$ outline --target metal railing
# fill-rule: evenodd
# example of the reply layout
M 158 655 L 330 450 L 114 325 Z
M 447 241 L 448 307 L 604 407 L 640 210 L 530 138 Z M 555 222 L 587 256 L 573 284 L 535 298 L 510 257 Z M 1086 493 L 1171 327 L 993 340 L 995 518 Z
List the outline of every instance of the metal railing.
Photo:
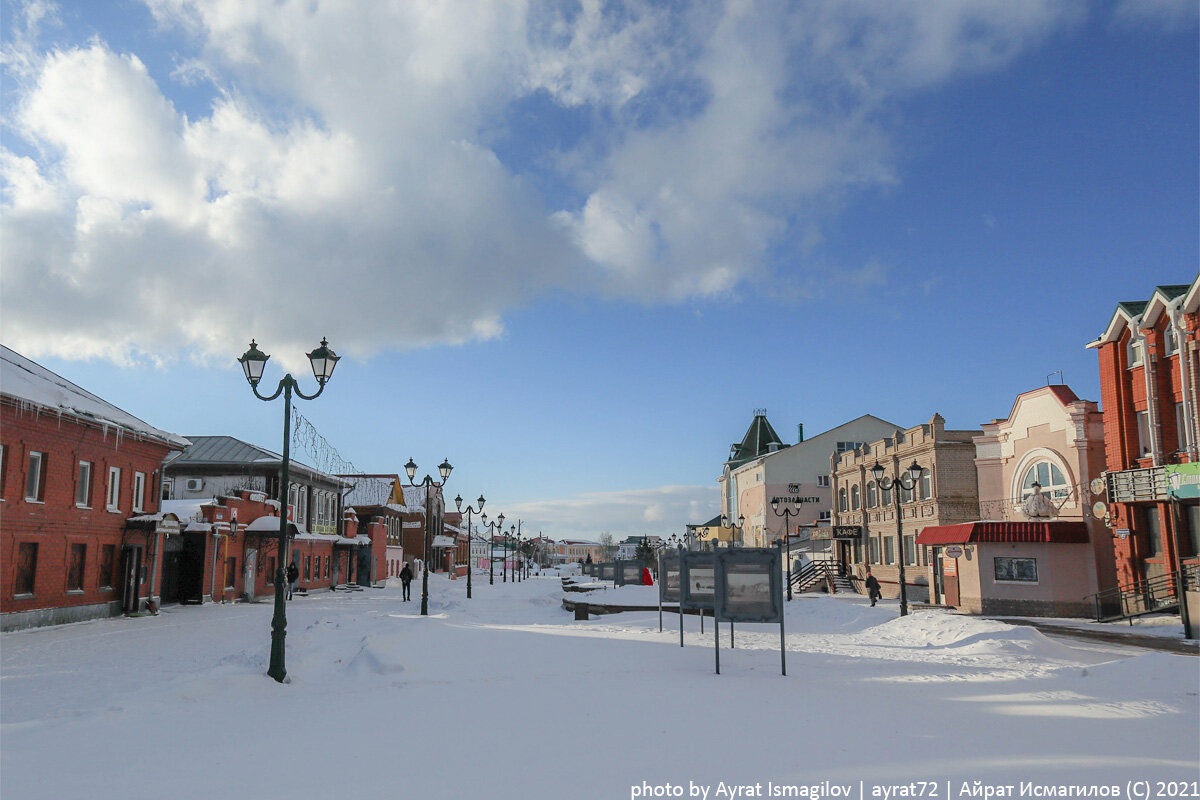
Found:
M 1129 619 L 1131 624 L 1134 617 L 1147 614 L 1169 611 L 1178 608 L 1181 599 L 1178 595 L 1178 573 L 1170 572 L 1086 596 L 1085 600 L 1092 599 L 1095 619 L 1099 622 Z M 1186 565 L 1183 569 L 1183 581 L 1186 592 L 1200 590 L 1200 565 Z
M 800 592 L 809 591 L 824 582 L 833 591 L 831 585 L 835 573 L 830 563 L 826 561 L 809 561 L 791 572 L 789 576 L 789 581 L 794 590 Z

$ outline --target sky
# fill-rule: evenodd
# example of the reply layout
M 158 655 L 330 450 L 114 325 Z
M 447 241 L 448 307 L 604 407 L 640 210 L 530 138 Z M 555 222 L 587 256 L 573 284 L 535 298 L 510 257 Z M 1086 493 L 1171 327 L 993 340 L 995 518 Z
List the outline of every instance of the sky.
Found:
M 676 533 L 717 513 L 720 465 L 759 407 L 790 442 L 870 412 L 907 428 L 941 412 L 951 427 L 972 428 L 1008 413 L 1015 395 L 1060 376 L 1084 398 L 1100 400 L 1094 340 L 1120 301 L 1147 299 L 1156 284 L 1187 283 L 1197 276 L 1200 152 L 1197 6 L 1192 0 L 1074 3 L 1030 0 L 782 3 L 502 2 L 374 4 L 261 0 L 54 2 L 4 3 L 0 120 L 0 341 L 156 426 L 184 435 L 227 434 L 278 450 L 283 409 L 254 400 L 235 361 L 253 337 L 272 358 L 267 383 L 290 370 L 315 390 L 304 355 L 324 337 L 343 358 L 322 397 L 297 407 L 343 459 L 363 471 L 397 473 L 411 456 L 428 473 L 445 457 L 456 467 L 447 488 L 552 537 Z

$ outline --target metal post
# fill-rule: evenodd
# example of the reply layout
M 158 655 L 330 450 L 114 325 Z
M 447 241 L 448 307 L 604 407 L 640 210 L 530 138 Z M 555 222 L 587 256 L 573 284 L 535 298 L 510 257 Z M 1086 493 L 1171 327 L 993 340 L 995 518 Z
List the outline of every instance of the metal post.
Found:
M 1180 611 L 1180 615 L 1184 630 L 1184 637 L 1188 638 L 1191 633 L 1190 614 L 1187 606 L 1186 589 L 1186 573 L 1184 568 L 1182 551 L 1181 510 L 1180 502 L 1173 485 L 1168 492 L 1172 511 L 1172 524 L 1174 539 L 1176 586 L 1176 595 Z
M 422 568 L 422 594 L 420 615 L 428 615 L 428 583 L 430 544 L 430 533 L 432 525 L 431 512 L 431 494 L 430 489 L 432 482 L 427 474 L 422 484 L 425 488 L 425 521 L 424 558 Z
M 471 525 L 472 507 L 468 506 L 467 514 L 468 520 L 467 528 L 468 538 L 468 549 L 466 562 L 467 566 L 467 598 L 472 600 L 472 586 L 471 577 L 472 569 L 471 546 L 472 539 L 471 530 Z M 456 494 L 456 498 L 462 495 Z
M 489 574 L 489 585 L 494 585 L 494 536 L 495 528 L 494 523 L 488 523 L 489 527 L 488 548 Z
M 903 533 L 902 513 L 900 497 L 901 490 L 905 488 L 902 479 L 897 474 L 897 478 L 892 480 L 896 518 L 898 543 L 898 555 L 900 593 L 899 597 L 900 603 L 900 616 L 906 616 L 908 612 L 905 567 L 905 551 Z M 917 487 L 914 483 L 913 490 Z
M 714 608 L 714 635 L 715 657 L 715 668 L 716 674 L 720 675 L 719 646 L 719 627 Z M 703 609 L 701 609 L 701 614 L 703 614 Z
M 791 574 L 790 545 L 790 536 L 787 529 L 788 525 L 788 520 L 785 516 L 785 534 L 784 538 L 787 546 L 787 553 L 784 572 L 787 577 L 787 599 L 790 603 L 793 599 Z
M 290 447 L 290 434 L 291 378 L 290 374 L 284 376 L 284 435 L 282 461 L 280 495 L 280 505 L 279 556 L 275 578 L 274 612 L 272 622 L 271 648 L 268 675 L 278 682 L 284 682 L 287 674 L 285 664 L 286 614 L 285 602 L 285 571 L 284 560 L 287 547 L 287 511 Z
M 785 627 L 786 605 L 781 609 L 780 622 L 781 650 L 781 674 L 786 677 L 786 646 Z M 782 546 L 776 545 L 779 549 L 782 557 Z

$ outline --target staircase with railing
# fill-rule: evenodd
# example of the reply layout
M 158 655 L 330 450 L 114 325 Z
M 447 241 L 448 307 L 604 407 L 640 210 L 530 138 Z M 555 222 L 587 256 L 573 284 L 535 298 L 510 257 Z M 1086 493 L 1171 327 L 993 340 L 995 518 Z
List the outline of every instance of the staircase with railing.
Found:
M 830 593 L 836 593 L 838 589 L 835 583 L 836 572 L 830 562 L 822 561 L 808 561 L 790 573 L 788 578 L 794 592 L 805 592 L 812 591 L 824 583 Z
M 1148 614 L 1178 611 L 1180 600 L 1178 595 L 1179 573 L 1171 572 L 1085 596 L 1093 602 L 1094 615 L 1097 622 L 1107 622 L 1129 620 L 1131 625 L 1134 618 Z M 1200 591 L 1200 565 L 1188 565 L 1183 568 L 1183 580 L 1186 591 Z

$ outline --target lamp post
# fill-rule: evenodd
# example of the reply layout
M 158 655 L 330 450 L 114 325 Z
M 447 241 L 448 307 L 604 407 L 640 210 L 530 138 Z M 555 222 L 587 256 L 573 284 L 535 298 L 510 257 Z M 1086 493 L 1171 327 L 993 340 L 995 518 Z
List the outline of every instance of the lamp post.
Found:
M 494 541 L 497 529 L 502 531 L 504 516 L 501 512 L 496 522 L 488 522 L 486 513 L 482 513 L 481 520 L 489 527 L 488 546 L 489 576 L 489 585 L 494 585 Z
M 422 568 L 422 580 L 421 615 L 428 615 L 428 565 L 431 546 L 432 511 L 431 496 L 430 488 L 435 487 L 440 489 L 447 481 L 453 468 L 446 458 L 438 467 L 442 479 L 440 483 L 434 481 L 427 473 L 420 484 L 413 482 L 418 468 L 411 456 L 405 467 L 411 486 L 421 486 L 425 488 L 425 520 L 424 553 Z
M 784 505 L 781 513 L 780 509 L 781 505 L 778 498 L 774 498 L 771 503 L 772 510 L 776 515 L 784 517 L 784 531 L 783 542 L 786 543 L 786 560 L 784 564 L 785 575 L 787 575 L 787 599 L 789 602 L 793 600 L 791 574 L 790 543 L 789 521 L 791 516 L 800 516 L 799 510 L 793 510 L 788 506 Z
M 319 386 L 318 391 L 311 395 L 304 394 L 290 372 L 284 375 L 274 393 L 269 396 L 260 395 L 257 387 L 262 378 L 266 362 L 270 356 L 259 350 L 254 339 L 250 344 L 250 349 L 238 359 L 255 396 L 264 401 L 272 401 L 282 394 L 284 398 L 284 435 L 281 465 L 280 498 L 280 520 L 277 567 L 274 579 L 274 612 L 272 620 L 271 648 L 268 675 L 280 683 L 286 679 L 285 656 L 286 617 L 285 604 L 285 559 L 287 547 L 287 501 L 288 497 L 292 394 L 309 401 L 318 397 L 331 377 L 339 357 L 327 346 L 327 341 L 323 338 L 319 347 L 307 354 Z
M 467 598 L 472 599 L 472 582 L 471 577 L 472 569 L 470 549 L 473 537 L 471 523 L 471 515 L 474 513 L 481 513 L 485 504 L 485 499 L 482 493 L 476 501 L 478 508 L 474 508 L 469 504 L 466 509 L 467 519 L 468 548 L 467 561 Z M 461 493 L 455 497 L 456 508 L 461 512 L 463 511 Z
M 902 523 L 900 489 L 910 492 L 914 492 L 921 478 L 923 468 L 915 461 L 906 469 L 907 475 L 897 472 L 893 477 L 885 477 L 885 468 L 878 460 L 870 470 L 881 493 L 882 492 L 892 492 L 896 518 L 899 553 L 900 615 L 905 616 L 908 612 L 905 567 L 905 554 Z
M 1168 498 L 1170 502 L 1172 511 L 1171 517 L 1176 565 L 1176 584 L 1175 589 L 1185 638 L 1190 638 L 1192 634 L 1192 622 L 1187 604 L 1187 570 L 1183 562 L 1183 556 L 1182 509 L 1178 492 L 1182 486 L 1182 476 L 1177 472 L 1173 472 L 1168 478 Z
M 725 515 L 722 515 L 721 520 L 721 524 L 723 528 L 727 528 L 731 530 L 729 546 L 731 549 L 734 545 L 734 536 L 732 532 L 734 529 L 729 523 L 729 521 Z M 739 539 L 743 538 L 744 516 L 740 514 L 737 520 L 737 529 Z
M 514 564 L 515 574 L 515 578 L 517 582 L 523 582 L 524 562 L 524 554 L 522 548 L 523 542 L 523 538 L 519 528 L 515 540 L 515 560 Z

